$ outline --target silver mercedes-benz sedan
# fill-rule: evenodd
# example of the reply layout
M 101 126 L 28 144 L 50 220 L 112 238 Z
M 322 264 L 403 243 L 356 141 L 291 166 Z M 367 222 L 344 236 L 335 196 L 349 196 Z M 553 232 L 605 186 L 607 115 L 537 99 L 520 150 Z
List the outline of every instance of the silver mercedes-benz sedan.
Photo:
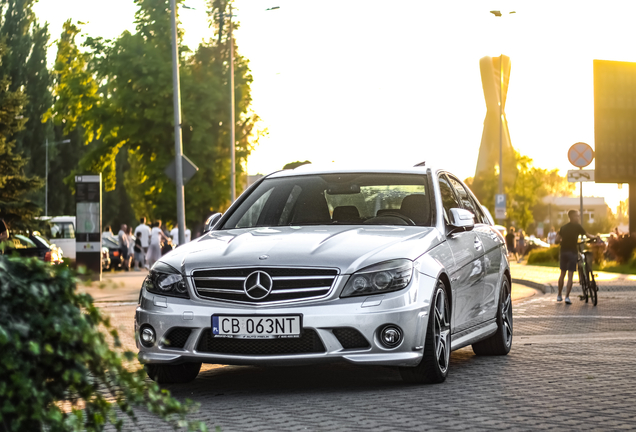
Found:
M 246 190 L 224 215 L 212 215 L 206 224 L 206 234 L 168 254 L 153 266 L 141 290 L 135 321 L 139 357 L 151 378 L 161 383 L 192 381 L 203 363 L 242 365 L 287 365 L 342 361 L 363 365 L 398 366 L 404 381 L 420 383 L 442 383 L 448 374 L 450 351 L 471 345 L 476 355 L 505 355 L 511 350 L 512 336 L 511 278 L 504 241 L 487 212 L 460 179 L 445 170 L 422 166 L 393 170 L 349 170 L 319 169 L 308 165 L 266 176 Z

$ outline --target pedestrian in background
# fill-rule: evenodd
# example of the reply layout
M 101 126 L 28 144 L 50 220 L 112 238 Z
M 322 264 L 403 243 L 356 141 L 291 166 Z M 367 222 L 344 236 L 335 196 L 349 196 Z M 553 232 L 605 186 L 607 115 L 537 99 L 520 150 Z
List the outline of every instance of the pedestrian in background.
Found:
M 9 231 L 4 219 L 0 218 L 0 254 L 4 254 L 4 246 L 1 244 L 6 240 L 8 240 L 9 236 Z
M 128 225 L 127 231 L 127 235 L 128 257 L 128 267 L 131 268 L 134 264 L 134 252 L 135 238 L 132 227 Z
M 125 271 L 129 271 L 128 263 L 128 259 L 129 255 L 128 251 L 129 247 L 128 248 L 127 228 L 127 224 L 122 224 L 118 233 L 118 242 L 119 246 L 120 258 L 122 263 L 122 267 Z
M 508 252 L 508 256 L 512 255 L 512 256 L 516 262 L 517 258 L 516 249 L 516 243 L 515 228 L 511 226 L 509 229 L 507 234 L 505 238 L 506 240 L 506 244 Z
M 161 220 L 157 220 L 152 226 L 150 238 L 150 245 L 148 249 L 147 256 L 147 265 L 151 269 L 155 262 L 161 258 L 162 254 L 161 246 L 162 242 L 166 241 L 167 243 L 168 239 L 163 232 L 161 228 Z
M 175 225 L 171 231 L 170 230 L 170 235 L 172 239 L 172 243 L 176 248 L 179 244 L 179 231 L 178 226 Z M 184 236 L 185 238 L 185 243 L 189 243 L 191 240 L 191 230 L 186 227 Z
M 110 225 L 106 225 L 102 234 L 102 236 L 114 241 L 115 239 L 115 237 L 112 231 L 112 229 Z
M 146 256 L 148 252 L 150 242 L 151 228 L 146 224 L 146 220 L 145 216 L 140 218 L 140 223 L 135 229 L 135 237 L 140 239 L 142 248 L 144 253 L 144 266 L 147 270 L 149 267 L 147 262 L 147 258 Z
M 550 245 L 555 245 L 556 241 L 557 234 L 554 226 L 552 226 L 550 232 L 548 233 L 547 240 Z
M 518 262 L 519 264 L 522 260 L 525 252 L 526 243 L 525 245 L 525 234 L 524 230 L 520 229 L 518 233 L 517 246 Z
M 562 292 L 566 271 L 568 276 L 567 287 L 565 298 L 565 303 L 569 305 L 571 302 L 569 298 L 573 283 L 573 274 L 576 269 L 578 258 L 578 239 L 579 235 L 586 235 L 591 238 L 596 238 L 588 234 L 580 224 L 579 213 L 577 210 L 569 210 L 568 215 L 570 222 L 560 228 L 557 238 L 557 242 L 561 244 L 560 255 L 560 267 L 561 273 L 558 282 L 558 289 L 557 302 L 562 301 Z
M 141 238 L 137 237 L 134 242 L 134 248 L 133 246 L 134 256 L 134 263 L 135 271 L 140 271 L 141 266 L 145 264 L 145 254 L 142 247 L 141 242 Z

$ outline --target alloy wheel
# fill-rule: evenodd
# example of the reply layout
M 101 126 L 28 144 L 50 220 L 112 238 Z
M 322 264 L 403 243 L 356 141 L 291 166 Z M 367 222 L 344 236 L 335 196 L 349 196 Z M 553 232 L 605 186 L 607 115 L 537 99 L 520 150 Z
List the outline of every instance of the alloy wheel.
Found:
M 434 328 L 435 348 L 436 358 L 441 372 L 445 373 L 448 369 L 450 353 L 449 340 L 450 331 L 449 310 L 448 303 L 446 300 L 446 295 L 444 290 L 440 288 L 437 293 L 435 301 L 435 309 Z
M 505 342 L 506 346 L 510 346 L 512 342 L 513 332 L 512 311 L 511 302 L 511 296 L 506 287 L 505 298 L 501 307 L 501 313 L 504 329 Z

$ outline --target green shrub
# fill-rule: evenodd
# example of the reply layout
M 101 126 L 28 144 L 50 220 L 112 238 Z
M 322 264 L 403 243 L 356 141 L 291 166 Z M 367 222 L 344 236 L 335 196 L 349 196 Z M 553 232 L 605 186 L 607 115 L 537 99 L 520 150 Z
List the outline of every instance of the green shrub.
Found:
M 110 349 L 107 336 L 98 330 L 98 325 L 107 329 L 116 347 L 120 346 L 118 334 L 92 303 L 92 297 L 75 291 L 77 278 L 67 266 L 52 266 L 35 259 L 0 256 L 0 429 L 10 431 L 59 431 L 78 430 L 101 431 L 109 421 L 120 431 L 123 425 L 122 412 L 135 421 L 132 406 L 142 406 L 175 426 L 206 430 L 205 425 L 197 422 L 188 422 L 184 416 L 193 409 L 189 401 L 184 404 L 171 397 L 169 392 L 146 380 L 144 369 L 129 371 L 123 363 L 135 359 L 132 352 L 121 354 Z M 60 408 L 62 402 L 73 408 L 64 410 Z
M 553 246 L 549 248 L 536 249 L 532 250 L 529 254 L 527 263 L 530 264 L 546 263 L 555 262 L 559 262 L 560 246 Z

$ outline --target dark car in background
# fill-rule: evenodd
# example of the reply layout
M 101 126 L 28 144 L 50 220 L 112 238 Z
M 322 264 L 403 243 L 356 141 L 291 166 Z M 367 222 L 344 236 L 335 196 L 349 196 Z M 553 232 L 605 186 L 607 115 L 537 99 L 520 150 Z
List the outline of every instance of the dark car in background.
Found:
M 26 232 L 18 233 L 12 232 L 7 242 L 8 247 L 5 251 L 6 254 L 16 253 L 23 257 L 36 257 L 52 264 L 61 264 L 63 261 L 62 250 L 50 242 L 38 232 L 35 231 L 31 233 Z

